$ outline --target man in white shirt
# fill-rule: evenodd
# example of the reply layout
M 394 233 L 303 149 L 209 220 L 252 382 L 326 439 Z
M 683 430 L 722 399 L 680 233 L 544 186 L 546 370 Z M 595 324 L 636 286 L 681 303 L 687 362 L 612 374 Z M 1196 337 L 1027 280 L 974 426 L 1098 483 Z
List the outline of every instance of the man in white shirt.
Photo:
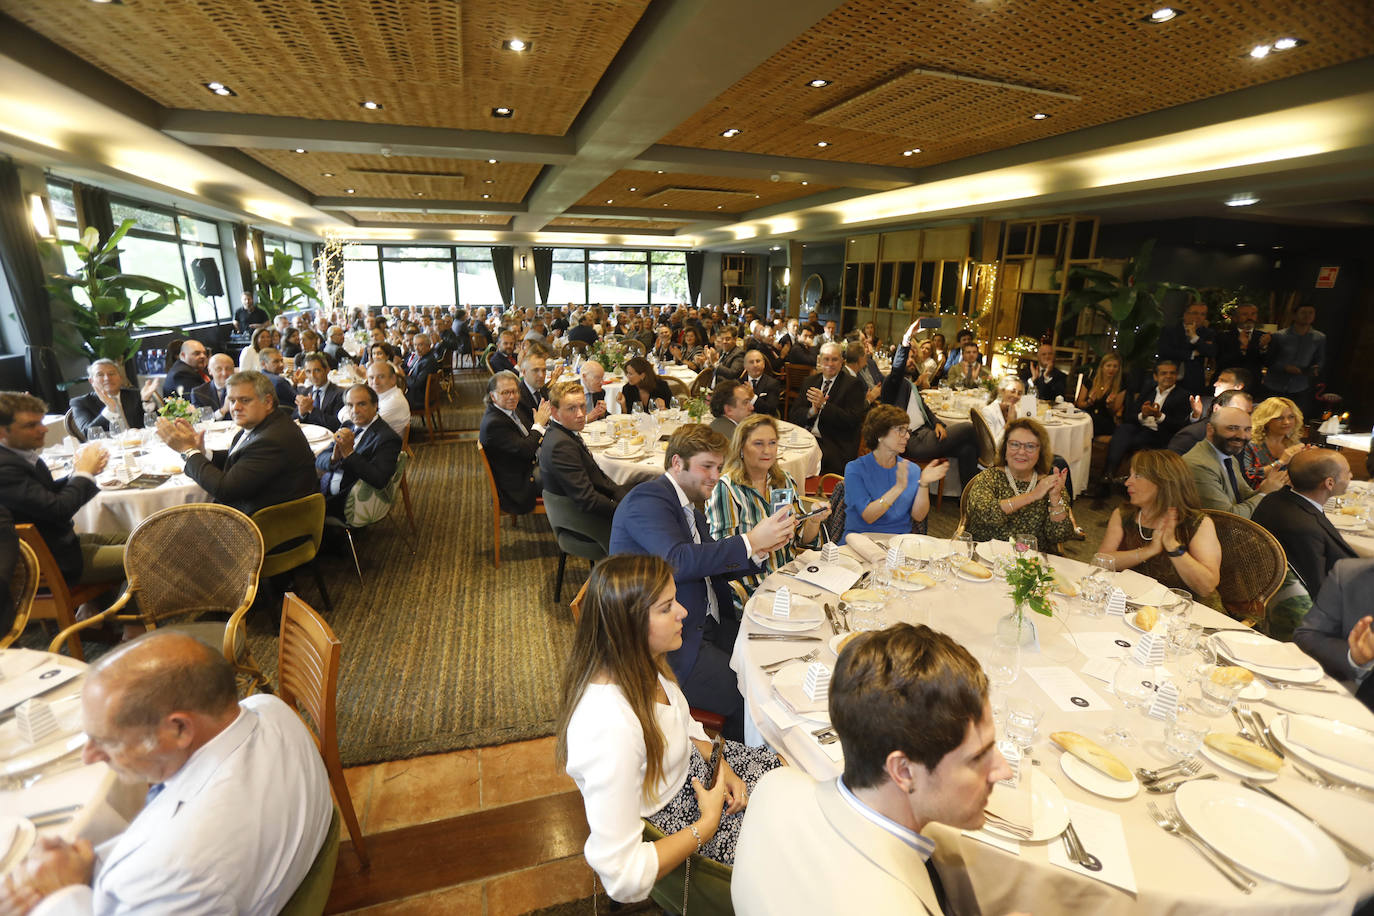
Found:
M 88 379 L 92 389 L 90 393 L 71 399 L 72 416 L 82 436 L 88 437 L 92 429 L 109 430 L 111 423 L 122 425 L 126 429 L 143 428 L 147 412 L 155 411 L 158 405 L 157 380 L 149 378 L 141 391 L 122 387 L 123 377 L 116 363 L 109 359 L 98 359 L 92 362 L 88 370 Z
M 278 914 L 301 882 L 323 845 L 332 817 L 331 789 L 312 735 L 294 711 L 275 697 L 258 694 L 238 703 L 233 669 L 219 652 L 186 635 L 161 629 L 115 649 L 88 669 L 82 697 L 86 764 L 105 762 L 125 781 L 151 783 L 147 803 L 127 829 L 95 850 L 83 839 L 73 844 L 47 837 L 0 887 L 0 910 L 33 906 L 36 916 L 134 913 L 221 914 Z
M 376 360 L 369 364 L 367 372 L 368 386 L 378 393 L 379 403 L 378 414 L 400 437 L 409 426 L 411 415 L 410 405 L 398 386 L 398 377 L 394 366 L 390 361 Z M 351 410 L 346 403 L 339 413 L 340 422 L 351 422 L 352 418 Z
M 817 782 L 795 767 L 784 767 L 763 776 L 752 794 L 737 843 L 731 893 L 735 911 L 748 916 L 801 913 L 936 914 L 951 913 L 935 863 L 936 842 L 923 832 L 931 822 L 968 830 L 982 826 L 993 785 L 1012 774 L 996 746 L 986 676 L 967 650 L 945 634 L 905 623 L 859 636 L 840 657 L 830 683 L 829 715 L 843 750 L 845 768 L 841 778 Z

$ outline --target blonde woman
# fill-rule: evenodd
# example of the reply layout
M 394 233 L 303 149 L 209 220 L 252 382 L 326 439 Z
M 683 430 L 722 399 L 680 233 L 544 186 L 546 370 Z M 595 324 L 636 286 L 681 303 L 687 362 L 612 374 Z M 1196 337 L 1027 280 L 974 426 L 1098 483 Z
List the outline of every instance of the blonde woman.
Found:
M 1119 355 L 1111 353 L 1103 357 L 1094 375 L 1091 385 L 1079 392 L 1076 403 L 1077 407 L 1086 411 L 1093 420 L 1093 436 L 1110 435 L 1114 430 L 1123 410 L 1126 394 L 1123 384 L 1123 364 Z
M 1242 473 L 1251 486 L 1256 488 L 1264 481 L 1267 470 L 1283 471 L 1295 454 L 1304 448 L 1300 438 L 1304 421 L 1303 414 L 1294 401 L 1284 397 L 1270 397 L 1256 406 L 1252 414 L 1252 441 L 1248 443 L 1241 456 Z

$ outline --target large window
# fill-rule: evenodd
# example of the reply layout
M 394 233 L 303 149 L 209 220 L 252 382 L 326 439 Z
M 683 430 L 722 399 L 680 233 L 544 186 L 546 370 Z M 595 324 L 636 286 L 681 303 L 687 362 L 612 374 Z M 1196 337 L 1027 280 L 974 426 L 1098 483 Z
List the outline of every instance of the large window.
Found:
M 596 303 L 637 305 L 687 302 L 686 265 L 684 252 L 604 249 L 555 249 L 553 255 L 553 271 L 549 300 L 553 305 L 568 302 L 579 304 Z

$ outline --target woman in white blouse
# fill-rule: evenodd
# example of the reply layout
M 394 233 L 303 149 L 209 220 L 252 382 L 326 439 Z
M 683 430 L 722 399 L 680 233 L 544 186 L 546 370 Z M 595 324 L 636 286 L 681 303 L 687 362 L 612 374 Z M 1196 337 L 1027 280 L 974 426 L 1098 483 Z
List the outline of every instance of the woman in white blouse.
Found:
M 1001 439 L 1007 424 L 1022 413 L 1019 409 L 1019 403 L 1025 392 L 1024 382 L 1014 374 L 1007 374 L 1000 380 L 997 391 L 997 399 L 984 406 L 980 411 L 988 424 L 994 441 L 1000 445 Z
M 262 327 L 254 331 L 250 339 L 250 345 L 243 348 L 239 355 L 238 366 L 241 371 L 253 370 L 260 372 L 261 368 L 258 351 L 264 348 L 273 346 L 273 330 L 269 327 Z
M 621 903 L 646 899 L 655 883 L 697 852 L 730 865 L 750 786 L 778 761 L 768 750 L 728 742 L 719 778 L 712 789 L 705 789 L 711 742 L 694 719 L 664 657 L 681 646 L 685 610 L 676 601 L 671 567 L 657 556 L 617 555 L 598 562 L 589 580 L 567 668 L 559 720 L 557 754 L 582 793 L 590 834 L 583 851 L 611 897 Z M 643 820 L 649 820 L 666 835 L 654 843 L 642 840 Z

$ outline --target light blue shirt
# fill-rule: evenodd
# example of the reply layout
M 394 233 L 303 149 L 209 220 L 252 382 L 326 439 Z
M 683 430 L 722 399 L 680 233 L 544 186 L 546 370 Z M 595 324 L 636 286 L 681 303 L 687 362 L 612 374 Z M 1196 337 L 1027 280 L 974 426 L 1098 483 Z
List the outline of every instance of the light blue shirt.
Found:
M 911 511 L 920 485 L 921 471 L 919 465 L 909 462 L 907 486 L 880 517 L 873 522 L 865 522 L 861 513 L 868 505 L 896 484 L 897 465 L 886 469 L 878 464 L 873 452 L 847 463 L 845 470 L 845 535 L 857 532 L 870 532 L 894 534 L 910 533 L 912 528 Z M 907 461 L 899 456 L 898 461 Z

